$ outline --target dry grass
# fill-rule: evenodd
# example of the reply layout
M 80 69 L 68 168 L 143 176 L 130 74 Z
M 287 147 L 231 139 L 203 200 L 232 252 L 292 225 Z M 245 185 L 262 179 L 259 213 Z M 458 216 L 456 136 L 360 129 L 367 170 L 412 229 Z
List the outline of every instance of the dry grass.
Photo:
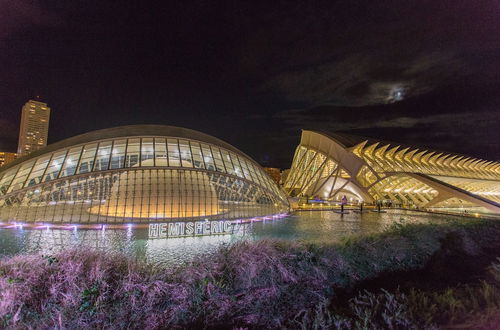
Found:
M 483 248 L 499 243 L 500 223 L 478 221 L 474 223 L 458 223 L 446 225 L 396 225 L 386 233 L 347 240 L 340 244 L 325 246 L 273 241 L 245 242 L 222 248 L 218 254 L 196 259 L 191 264 L 173 268 L 159 268 L 133 261 L 124 256 L 92 251 L 70 250 L 49 257 L 39 255 L 17 256 L 0 260 L 0 327 L 25 328 L 136 328 L 155 329 L 167 327 L 250 327 L 361 328 L 373 325 L 396 328 L 406 328 L 435 322 L 436 309 L 432 309 L 441 296 L 436 296 L 430 306 L 423 303 L 428 297 L 385 292 L 378 295 L 366 293 L 351 301 L 350 309 L 346 312 L 330 310 L 329 303 L 337 288 L 349 288 L 359 282 L 385 272 L 409 270 L 422 268 L 433 254 L 441 248 L 443 238 L 451 231 L 462 237 L 463 250 L 480 254 Z M 425 321 L 414 319 L 412 306 L 419 306 L 417 310 L 432 310 Z M 449 312 L 454 315 L 468 306 Z M 472 300 L 472 293 L 465 298 Z

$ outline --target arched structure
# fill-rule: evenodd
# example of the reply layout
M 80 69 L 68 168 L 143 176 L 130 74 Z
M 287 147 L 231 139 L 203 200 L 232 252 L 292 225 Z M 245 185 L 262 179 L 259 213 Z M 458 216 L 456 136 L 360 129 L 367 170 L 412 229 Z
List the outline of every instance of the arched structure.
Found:
M 160 221 L 166 219 L 235 219 L 270 215 L 286 212 L 289 206 L 286 196 L 258 164 L 236 148 L 214 137 L 195 131 L 177 127 L 153 125 L 119 127 L 91 132 L 58 142 L 7 165 L 0 170 L 0 220 L 6 221 L 72 223 L 111 223 Z
M 408 206 L 428 207 L 481 207 L 493 212 L 500 213 L 500 163 L 470 157 L 389 143 L 342 134 L 329 134 L 303 130 L 300 144 L 296 150 L 292 166 L 284 186 L 286 191 L 292 196 L 318 197 L 324 199 L 338 199 L 345 195 L 351 200 L 371 202 L 378 200 L 387 200 Z

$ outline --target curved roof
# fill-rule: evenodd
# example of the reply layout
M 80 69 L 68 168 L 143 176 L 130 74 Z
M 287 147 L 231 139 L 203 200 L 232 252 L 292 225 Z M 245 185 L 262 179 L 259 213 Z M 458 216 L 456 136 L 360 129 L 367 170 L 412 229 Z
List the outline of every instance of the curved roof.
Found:
M 476 157 L 455 152 L 450 152 L 427 147 L 419 144 L 415 144 L 411 145 L 406 143 L 399 143 L 392 141 L 377 139 L 369 137 L 338 132 L 330 132 L 323 130 L 308 130 L 325 136 L 334 140 L 345 148 L 352 148 L 361 143 L 367 141 L 367 145 L 371 145 L 375 143 L 380 143 L 381 147 L 383 145 L 400 146 L 401 148 L 420 149 L 421 151 L 426 150 L 429 152 L 441 153 L 451 155 L 474 158 L 475 159 L 481 159 Z
M 389 145 L 391 149 L 397 147 L 397 152 L 401 157 L 405 157 L 404 166 L 408 166 L 414 171 L 420 172 L 417 167 L 422 165 L 420 163 L 415 167 L 414 160 L 406 159 L 407 155 L 412 158 L 414 154 L 420 155 L 417 157 L 433 157 L 435 162 L 442 162 L 447 160 L 451 162 L 447 167 L 453 168 L 457 166 L 461 174 L 455 173 L 457 175 L 469 178 L 486 179 L 492 179 L 499 180 L 500 176 L 500 162 L 486 160 L 452 152 L 447 152 L 415 145 L 410 145 L 381 140 L 376 140 L 369 137 L 357 136 L 343 133 L 308 130 L 303 130 L 303 132 L 309 132 L 323 136 L 339 145 L 346 150 L 353 151 L 356 146 L 366 141 L 366 144 L 360 148 L 367 150 L 372 147 L 372 153 L 376 150 L 383 150 L 385 145 Z M 426 174 L 437 174 L 432 164 L 423 164 L 428 167 Z M 392 168 L 391 164 L 386 164 L 387 168 Z M 451 175 L 449 174 L 442 174 L 446 172 L 440 172 L 440 175 Z M 486 169 L 480 166 L 489 166 Z M 365 158 L 364 156 L 357 157 Z M 482 168 L 477 168 L 477 165 Z
M 335 132 L 330 132 L 322 130 L 314 131 L 316 130 L 310 130 L 310 131 L 318 133 L 335 140 L 337 142 L 345 148 L 350 148 L 357 145 L 358 144 L 367 140 L 374 140 L 371 138 L 365 137 Z
M 239 154 L 251 160 L 253 159 L 233 146 L 226 142 L 210 135 L 194 130 L 180 127 L 164 125 L 130 125 L 126 126 L 121 126 L 103 129 L 89 132 L 68 138 L 49 145 L 26 156 L 17 159 L 1 168 L 0 173 L 12 167 L 31 159 L 60 149 L 69 147 L 94 141 L 115 138 L 141 136 L 161 136 L 178 138 L 182 138 L 190 140 L 195 140 L 219 146 Z

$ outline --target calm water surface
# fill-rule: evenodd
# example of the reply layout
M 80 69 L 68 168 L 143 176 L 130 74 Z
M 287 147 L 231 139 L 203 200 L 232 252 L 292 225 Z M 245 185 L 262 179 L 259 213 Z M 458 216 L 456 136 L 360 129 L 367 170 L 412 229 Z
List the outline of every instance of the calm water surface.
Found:
M 214 253 L 220 245 L 233 243 L 242 240 L 259 240 L 266 239 L 299 240 L 307 242 L 324 243 L 336 242 L 347 236 L 380 232 L 388 228 L 392 223 L 400 221 L 407 223 L 437 223 L 460 218 L 451 216 L 432 215 L 424 213 L 398 210 L 391 210 L 386 213 L 367 213 L 361 214 L 353 213 L 342 215 L 328 211 L 301 211 L 281 219 L 250 223 L 244 225 L 240 225 L 234 234 L 180 238 L 149 238 L 147 229 L 130 228 L 126 229 L 87 230 L 33 229 L 0 229 L 0 256 L 40 252 L 46 254 L 54 253 L 66 248 L 82 247 L 103 250 L 124 252 L 134 257 L 156 263 L 169 264 L 179 264 L 190 260 L 197 255 Z

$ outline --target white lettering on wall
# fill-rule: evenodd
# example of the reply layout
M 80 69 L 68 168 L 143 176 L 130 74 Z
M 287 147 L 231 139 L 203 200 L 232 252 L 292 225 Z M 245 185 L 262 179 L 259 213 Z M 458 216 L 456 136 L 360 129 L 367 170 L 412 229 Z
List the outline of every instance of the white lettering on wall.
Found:
M 190 221 L 180 222 L 158 223 L 149 224 L 149 238 L 185 237 L 198 236 L 228 234 L 233 232 L 233 227 L 236 223 L 229 221 L 220 220 L 214 221 L 204 220 L 202 221 Z

